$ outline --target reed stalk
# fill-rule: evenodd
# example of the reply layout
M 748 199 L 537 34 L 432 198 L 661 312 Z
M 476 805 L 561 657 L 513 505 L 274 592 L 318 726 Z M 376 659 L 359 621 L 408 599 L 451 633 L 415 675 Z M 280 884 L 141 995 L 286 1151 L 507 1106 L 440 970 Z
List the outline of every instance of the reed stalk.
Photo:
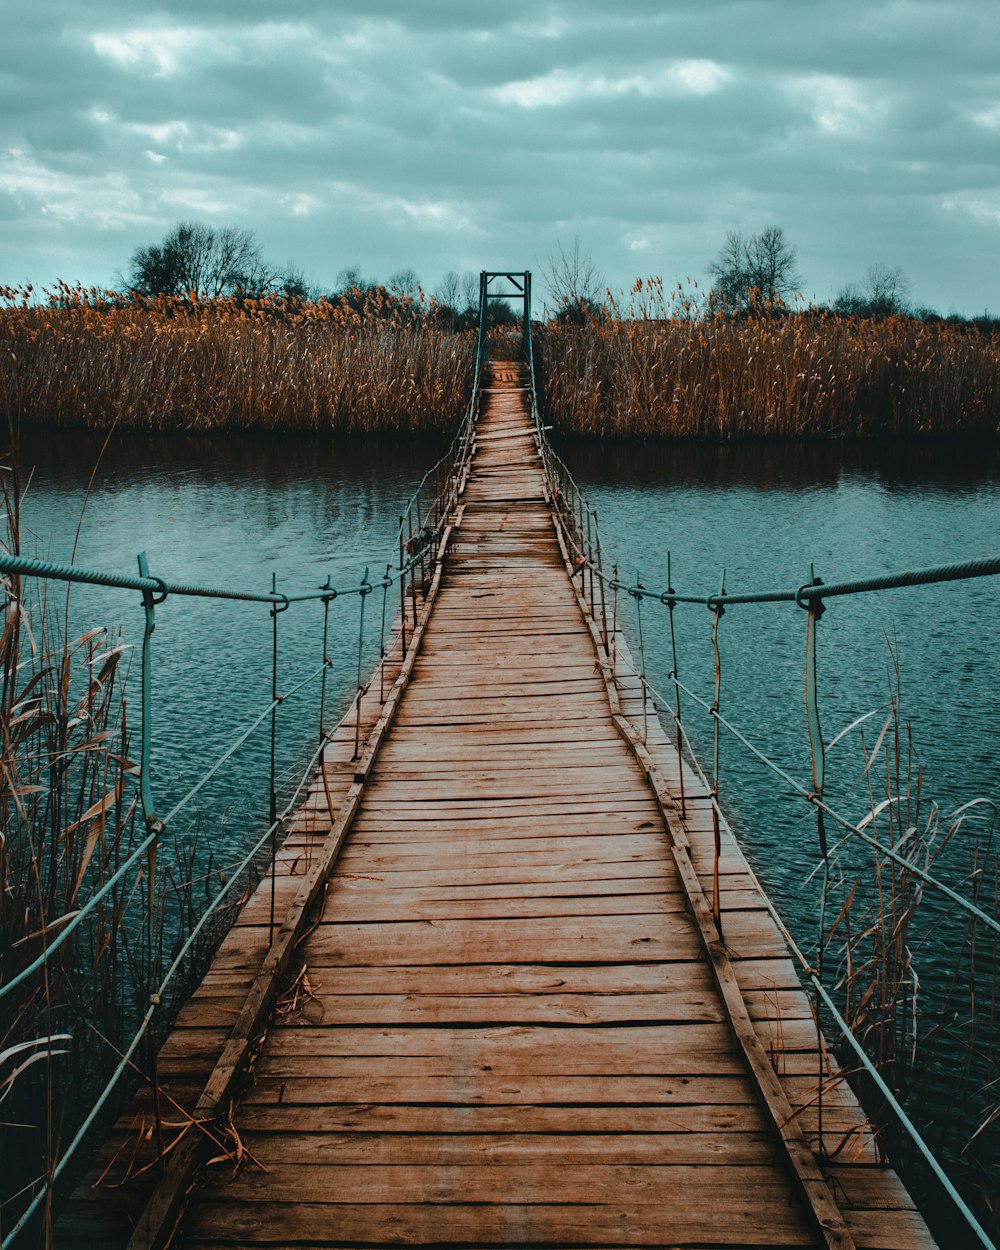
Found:
M 126 860 L 146 831 L 138 807 L 130 721 L 125 694 L 130 652 L 123 639 L 102 626 L 72 637 L 68 588 L 46 594 L 44 581 L 0 574 L 3 609 L 0 640 L 0 986 L 7 986 L 41 954 Z M 201 893 L 211 897 L 212 864 L 196 879 L 195 864 L 204 860 L 193 843 L 182 851 L 168 837 L 160 848 L 156 888 L 152 890 L 146 857 L 120 879 L 38 969 L 0 998 L 0 1235 L 6 1235 L 55 1167 L 132 1037 L 157 976 L 167 946 L 182 939 L 197 919 Z M 20 554 L 20 482 L 14 468 L 0 472 L 2 544 L 10 553 Z M 231 916 L 220 915 L 202 945 L 196 949 L 163 1012 L 164 1029 Z M 51 1246 L 53 1206 L 50 1199 L 23 1239 L 23 1245 Z M 108 1125 L 128 1094 L 133 1079 L 111 1098 L 101 1125 Z
M 721 442 L 743 438 L 857 438 L 974 435 L 995 437 L 1000 431 L 1000 337 L 967 324 L 929 323 L 905 315 L 874 322 L 821 312 L 773 313 L 748 317 L 698 316 L 668 298 L 653 284 L 624 311 L 613 304 L 605 317 L 586 319 L 582 325 L 551 323 L 534 331 L 534 349 L 542 382 L 546 417 L 560 433 L 582 437 L 684 439 Z
M 1000 1055 L 997 1051 L 998 938 L 970 917 L 950 911 L 909 865 L 960 883 L 973 902 L 996 915 L 1000 902 L 996 804 L 979 798 L 963 804 L 948 817 L 926 795 L 912 730 L 902 707 L 898 666 L 894 661 L 894 688 L 873 742 L 868 722 L 857 730 L 863 765 L 858 781 L 867 799 L 861 823 L 881 846 L 865 850 L 847 836 L 834 853 L 832 880 L 833 920 L 826 935 L 828 956 L 838 969 L 837 986 L 846 1019 L 876 1065 L 988 1228 L 1000 1231 L 1000 1200 L 995 1163 L 1000 1148 Z M 877 1144 L 926 1204 L 929 1218 L 939 1217 L 946 1229 L 955 1216 L 863 1072 L 851 1078 L 873 1121 L 880 1126 Z M 883 846 L 905 860 L 902 864 L 881 850 Z
M 473 367 L 473 332 L 453 333 L 415 315 L 406 302 L 386 304 L 383 292 L 368 293 L 359 310 L 342 303 L 230 298 L 203 302 L 170 298 L 125 301 L 117 294 L 62 286 L 41 303 L 30 288 L 0 288 L 0 354 L 7 363 L 0 377 L 0 418 L 34 424 L 152 430 L 259 430 L 315 432 L 440 431 L 454 428 L 467 402 Z

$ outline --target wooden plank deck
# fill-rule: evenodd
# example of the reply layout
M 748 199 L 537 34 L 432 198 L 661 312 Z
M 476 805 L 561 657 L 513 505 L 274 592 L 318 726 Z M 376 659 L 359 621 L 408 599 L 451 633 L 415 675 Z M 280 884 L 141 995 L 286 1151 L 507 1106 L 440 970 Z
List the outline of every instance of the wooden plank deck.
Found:
M 335 865 L 322 913 L 296 954 L 298 991 L 271 1022 L 233 1121 L 246 1156 L 207 1168 L 191 1198 L 177 1242 L 190 1247 L 439 1245 L 764 1247 L 833 1244 L 900 1250 L 935 1244 L 894 1172 L 878 1164 L 867 1125 L 848 1089 L 831 1072 L 822 1115 L 826 1146 L 839 1160 L 825 1169 L 848 1236 L 822 1242 L 786 1162 L 741 1049 L 670 844 L 686 839 L 695 873 L 710 884 L 713 858 L 710 811 L 704 790 L 686 769 L 687 819 L 667 813 L 612 712 L 647 727 L 646 751 L 660 783 L 677 792 L 677 758 L 655 716 L 647 719 L 621 643 L 611 692 L 547 505 L 517 365 L 496 364 L 485 398 L 472 473 L 420 654 Z M 726 951 L 748 1015 L 805 1139 L 817 1145 L 817 1043 L 808 1005 L 785 947 L 738 847 L 725 829 L 721 873 Z M 171 1095 L 190 1105 L 267 950 L 267 885 L 251 900 L 165 1049 L 161 1067 Z M 310 797 L 279 858 L 279 908 L 332 819 L 322 787 Z M 79 1197 L 64 1222 L 65 1244 L 113 1244 L 101 1190 Z M 349 763 L 334 743 L 329 761 L 336 805 L 347 794 Z M 127 1116 L 106 1156 L 129 1139 Z

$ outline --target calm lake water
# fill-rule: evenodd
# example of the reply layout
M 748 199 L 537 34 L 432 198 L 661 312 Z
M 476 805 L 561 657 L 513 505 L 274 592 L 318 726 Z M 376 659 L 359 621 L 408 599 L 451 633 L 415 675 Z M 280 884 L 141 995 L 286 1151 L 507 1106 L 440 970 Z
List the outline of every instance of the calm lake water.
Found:
M 374 583 L 398 557 L 397 532 L 401 508 L 447 444 L 437 439 L 320 441 L 304 438 L 120 437 L 103 456 L 81 521 L 81 507 L 101 443 L 88 435 L 35 432 L 22 449 L 22 461 L 36 467 L 22 510 L 23 550 L 68 563 L 80 525 L 74 563 L 87 567 L 135 573 L 137 552 L 145 550 L 151 573 L 173 582 L 267 593 L 274 572 L 278 589 L 291 593 L 319 588 L 330 575 L 334 588 L 357 587 L 367 567 Z M 153 784 L 159 812 L 165 812 L 271 700 L 272 622 L 268 605 L 173 596 L 157 608 L 153 645 Z M 269 720 L 208 785 L 180 825 L 182 843 L 202 830 L 223 854 L 246 847 L 268 808 Z M 138 662 L 144 615 L 139 593 L 78 585 L 72 591 L 71 617 L 78 632 L 97 624 L 111 624 L 133 648 L 133 721 L 137 720 Z M 320 603 L 294 604 L 279 616 L 281 692 L 318 670 L 323 658 L 323 612 Z M 352 697 L 357 673 L 359 596 L 346 594 L 331 605 L 329 652 L 335 664 L 328 685 L 328 722 L 336 723 Z M 318 740 L 320 684 L 315 681 L 280 709 L 278 764 L 287 796 Z M 362 669 L 366 677 L 378 659 L 382 588 L 369 596 Z M 49 600 L 61 603 L 66 592 L 50 582 Z M 387 627 L 392 627 L 394 599 L 387 601 Z
M 597 448 L 572 443 L 560 448 L 599 518 L 606 562 L 618 560 L 620 580 L 665 589 L 667 551 L 672 552 L 673 586 L 680 593 L 710 594 L 719 590 L 723 569 L 729 592 L 797 588 L 814 573 L 828 583 L 992 555 L 1000 549 L 1000 458 L 995 449 L 939 446 L 907 448 L 764 446 L 725 448 L 626 446 Z M 926 795 L 948 812 L 979 796 L 1000 800 L 1000 664 L 994 643 L 1000 598 L 1000 577 L 829 600 L 818 630 L 820 711 L 827 743 L 860 715 L 884 705 L 894 687 L 893 655 L 900 666 L 903 717 L 911 720 Z M 720 623 L 721 711 L 764 751 L 810 788 L 810 760 L 804 707 L 805 613 L 793 604 L 731 606 Z M 738 742 L 722 734 L 721 791 L 733 823 L 767 883 L 794 901 L 804 871 L 814 863 L 814 820 Z M 712 614 L 702 606 L 677 606 L 678 675 L 709 703 L 713 691 Z M 862 768 L 859 736 L 853 733 L 829 754 L 827 784 L 855 819 L 866 809 L 867 796 L 852 788 Z M 642 622 L 647 676 L 672 702 L 667 610 L 646 600 Z M 707 764 L 709 736 L 705 714 L 692 705 L 684 719 Z M 620 608 L 636 640 L 635 600 L 621 595 Z M 871 748 L 886 717 L 877 714 L 864 727 Z
M 730 591 L 802 585 L 810 567 L 826 582 L 992 554 L 1000 532 L 1000 456 L 995 449 L 760 446 L 712 448 L 570 443 L 559 447 L 599 516 L 606 564 L 617 560 L 621 579 L 665 588 L 668 549 L 677 591 L 707 594 L 718 589 L 723 568 Z M 280 589 L 357 585 L 366 565 L 374 581 L 396 557 L 396 533 L 401 505 L 445 446 L 438 440 L 166 437 L 120 436 L 105 453 L 81 521 L 81 502 L 101 444 L 91 436 L 34 431 L 22 458 L 36 467 L 23 507 L 24 546 L 56 561 L 70 560 L 78 523 L 77 564 L 130 572 L 144 549 L 152 572 L 169 580 L 268 591 L 273 571 Z M 819 628 L 821 713 L 827 742 L 856 717 L 885 703 L 892 688 L 892 651 L 900 663 L 904 715 L 912 719 L 925 793 L 947 812 L 976 797 L 1000 798 L 1000 688 L 996 642 L 1000 578 L 832 600 Z M 164 800 L 173 798 L 270 698 L 271 619 L 267 606 L 172 598 L 158 609 L 155 648 L 154 766 Z M 722 711 L 782 766 L 806 783 L 810 768 L 803 702 L 805 614 L 791 604 L 731 607 L 721 621 Z M 721 790 L 731 819 L 767 884 L 794 903 L 815 857 L 813 821 L 736 742 L 723 737 Z M 266 807 L 263 736 L 227 769 L 200 806 L 216 824 L 220 807 L 249 817 Z M 313 671 L 322 657 L 322 608 L 304 603 L 280 615 L 282 689 Z M 681 679 L 710 701 L 712 692 L 711 614 L 700 606 L 676 610 Z M 71 614 L 81 630 L 97 622 L 114 624 L 133 645 L 141 639 L 142 605 L 136 593 L 77 586 Z M 357 666 L 357 596 L 332 605 L 330 702 L 338 713 L 349 701 Z M 317 739 L 318 686 L 282 709 L 282 768 L 293 768 Z M 643 605 L 643 648 L 649 681 L 670 695 L 667 611 L 648 600 Z M 828 785 L 856 818 L 866 797 L 850 787 L 859 774 L 860 747 L 854 734 L 830 753 Z M 695 742 L 708 746 L 705 717 L 692 706 L 685 719 Z M 638 656 L 635 601 L 621 595 L 620 608 Z M 381 615 L 381 590 L 368 599 L 369 625 Z M 371 635 L 362 662 L 368 670 L 378 653 Z M 866 726 L 869 744 L 885 719 L 877 714 Z
M 723 567 L 729 591 L 798 587 L 814 571 L 826 582 L 995 554 L 999 544 L 1000 457 L 995 449 L 756 446 L 725 448 L 572 445 L 559 447 L 599 516 L 606 562 L 617 561 L 621 578 L 664 589 L 668 549 L 677 591 L 706 595 L 719 589 Z M 320 441 L 254 437 L 228 439 L 122 436 L 106 452 L 84 513 L 75 558 L 80 565 L 132 571 L 138 550 L 146 550 L 152 572 L 169 580 L 267 591 L 275 571 L 279 589 L 356 585 L 366 565 L 376 579 L 395 558 L 399 509 L 444 444 L 425 440 Z M 911 721 L 922 776 L 923 818 L 934 800 L 945 815 L 975 798 L 1000 799 L 999 578 L 832 600 L 819 626 L 820 710 L 827 742 L 859 716 L 885 705 L 894 687 L 894 656 L 900 665 L 903 716 Z M 156 611 L 154 782 L 163 810 L 270 700 L 271 619 L 267 607 L 171 597 Z M 807 786 L 810 774 L 803 698 L 805 614 L 793 605 L 731 607 L 721 621 L 722 711 L 768 754 Z M 722 737 L 722 802 L 763 881 L 807 949 L 816 941 L 815 816 L 735 742 Z M 37 468 L 24 505 L 25 548 L 60 562 L 70 560 L 82 499 L 99 444 L 91 438 L 35 432 L 23 457 Z M 267 809 L 267 734 L 261 732 L 200 797 L 199 818 L 182 825 L 182 840 L 201 828 L 224 862 L 260 828 Z M 322 613 L 318 605 L 298 605 L 281 615 L 281 689 L 311 672 L 322 659 Z M 711 614 L 702 606 L 677 607 L 680 677 L 709 701 L 712 695 Z M 141 640 L 142 606 L 138 594 L 77 587 L 71 613 L 79 627 L 112 622 L 132 645 Z M 331 706 L 338 715 L 349 701 L 356 672 L 358 600 L 347 596 L 333 604 Z M 828 793 L 843 814 L 857 821 L 869 808 L 861 745 L 853 733 L 829 753 Z M 281 709 L 280 769 L 290 777 L 318 741 L 318 687 Z M 945 976 L 963 927 L 951 909 L 935 904 L 921 974 L 931 985 Z M 668 695 L 669 650 L 666 609 L 646 602 L 642 619 L 644 661 L 650 682 Z M 958 832 L 939 868 L 961 883 L 990 808 Z M 690 706 L 685 718 L 707 764 L 710 736 L 703 713 Z M 638 657 L 638 623 L 631 598 L 619 602 Z M 883 712 L 865 723 L 869 749 L 885 720 Z M 377 657 L 377 636 L 361 658 L 366 671 Z M 367 610 L 378 617 L 382 592 L 375 592 Z

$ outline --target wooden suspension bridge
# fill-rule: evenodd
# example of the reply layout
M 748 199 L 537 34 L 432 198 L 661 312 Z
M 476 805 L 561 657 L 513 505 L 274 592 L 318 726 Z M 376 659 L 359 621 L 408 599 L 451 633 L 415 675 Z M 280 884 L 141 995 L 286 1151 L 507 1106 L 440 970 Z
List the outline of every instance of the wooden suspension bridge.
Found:
M 388 658 L 386 700 L 363 715 L 360 759 L 352 721 L 339 729 L 268 876 L 247 903 L 159 1054 L 156 1095 L 144 1085 L 60 1217 L 54 1242 L 61 1247 L 329 1247 L 413 1245 L 495 1246 L 848 1247 L 918 1250 L 935 1245 L 899 1178 L 879 1160 L 870 1126 L 818 1039 L 809 1003 L 754 877 L 725 825 L 717 860 L 710 796 L 646 706 L 614 622 L 594 621 L 547 492 L 522 363 L 487 364 L 471 463 L 401 649 Z M 723 914 L 721 935 L 711 909 L 716 870 Z

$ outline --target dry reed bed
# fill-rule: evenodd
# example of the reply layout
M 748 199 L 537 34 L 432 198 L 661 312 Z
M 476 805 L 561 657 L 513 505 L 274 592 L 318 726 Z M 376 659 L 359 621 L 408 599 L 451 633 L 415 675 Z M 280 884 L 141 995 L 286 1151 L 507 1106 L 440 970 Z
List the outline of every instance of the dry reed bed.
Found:
M 7 362 L 0 379 L 0 416 L 8 420 L 74 426 L 176 430 L 421 431 L 453 429 L 467 401 L 472 372 L 473 338 L 438 329 L 421 320 L 405 301 L 387 302 L 381 291 L 362 298 L 360 311 L 341 304 L 229 299 L 200 303 L 165 298 L 129 304 L 110 294 L 63 288 L 47 306 L 32 305 L 25 289 L 0 289 L 0 357 Z
M 65 641 L 65 596 L 58 612 L 33 585 L 5 576 L 1 580 L 6 605 L 0 634 L 3 674 L 0 690 L 0 984 L 7 984 L 44 950 L 81 906 L 115 870 L 137 841 L 136 801 L 126 775 L 132 770 L 122 696 L 125 648 L 104 629 L 93 629 L 73 641 Z M 145 861 L 115 885 L 93 913 L 45 963 L 0 1001 L 0 1226 L 5 1236 L 81 1120 L 84 1109 L 73 1092 L 94 1095 L 125 1042 L 155 953 L 149 943 L 158 936 L 142 922 L 145 893 Z M 16 550 L 16 526 L 11 519 L 4 546 Z M 8 509 L 13 498 L 5 480 Z
M 435 325 L 431 309 L 375 290 L 338 302 L 231 298 L 199 303 L 180 299 L 127 300 L 119 294 L 61 286 L 40 306 L 30 288 L 0 288 L 0 418 L 70 426 L 200 430 L 239 429 L 372 432 L 449 430 L 464 407 L 472 379 L 473 332 L 455 333 Z M 642 292 L 638 305 L 578 324 L 536 326 L 535 347 L 549 417 L 561 432 L 592 437 L 645 437 L 701 439 L 1000 434 L 1000 338 L 971 326 L 924 322 L 906 317 L 867 321 L 808 311 L 743 318 L 693 316 L 657 293 Z
M 115 883 L 111 881 L 145 836 L 136 787 L 138 748 L 124 694 L 132 648 L 106 627 L 90 628 L 74 639 L 69 588 L 2 573 L 0 641 L 0 985 L 10 988 L 0 1001 L 0 1232 L 5 1238 L 58 1161 L 131 1040 L 170 947 L 181 942 L 218 884 L 213 858 L 200 855 L 197 839 L 181 848 L 169 834 L 161 839 L 158 856 L 141 855 Z M 224 907 L 194 947 L 163 1004 L 161 1028 L 197 980 L 214 943 L 232 916 Z M 5 466 L 0 474 L 0 547 L 20 554 L 20 490 L 18 473 Z M 52 1205 L 48 1201 L 17 1244 L 51 1246 Z M 131 1075 L 111 1098 L 102 1123 L 113 1117 L 133 1082 Z M 82 909 L 87 913 L 75 929 L 66 927 Z M 149 1052 L 141 1047 L 134 1062 L 143 1067 Z M 32 965 L 44 951 L 48 959 L 35 971 Z
M 826 977 L 853 1031 L 983 1224 L 995 1235 L 1000 1229 L 1000 1195 L 995 1161 L 1000 1150 L 1000 1052 L 997 1047 L 1000 946 L 996 934 L 925 885 L 917 869 L 949 882 L 989 915 L 997 916 L 1000 903 L 997 807 L 992 800 L 975 798 L 948 814 L 927 796 L 912 727 L 903 710 L 899 661 L 891 651 L 892 690 L 886 717 L 858 725 L 860 820 L 879 845 L 874 851 L 839 835 L 833 845 L 826 917 Z M 845 1068 L 878 1129 L 877 1143 L 919 1197 L 924 1214 L 936 1220 L 942 1246 L 955 1236 L 956 1215 L 874 1084 L 847 1053 Z M 838 1040 L 838 1030 L 821 1010 L 828 1037 Z M 798 935 L 805 950 L 811 947 L 808 933 Z
M 669 317 L 644 320 L 621 316 L 614 309 L 606 320 L 540 327 L 533 337 L 549 418 L 561 432 L 579 436 L 683 438 L 724 441 L 738 438 L 865 437 L 931 435 L 997 435 L 1000 431 L 1000 338 L 967 327 L 897 317 L 878 322 L 815 313 L 763 316 L 749 319 Z

